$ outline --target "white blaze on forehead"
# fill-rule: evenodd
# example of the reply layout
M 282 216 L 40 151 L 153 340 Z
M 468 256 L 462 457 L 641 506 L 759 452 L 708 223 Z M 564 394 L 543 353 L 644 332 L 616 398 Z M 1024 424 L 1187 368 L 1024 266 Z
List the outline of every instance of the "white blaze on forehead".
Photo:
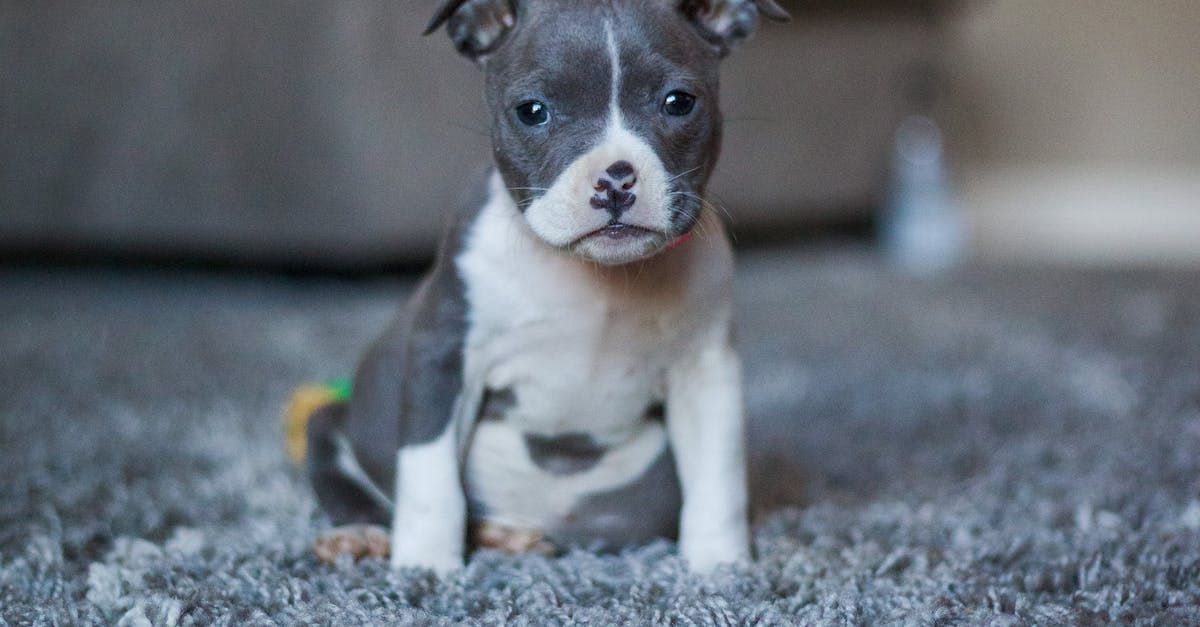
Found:
M 611 74 L 609 108 L 609 128 L 623 126 L 620 109 L 619 99 L 621 75 L 620 64 L 620 53 L 613 30 L 611 20 L 605 20 L 605 27 L 606 40 L 611 69 Z

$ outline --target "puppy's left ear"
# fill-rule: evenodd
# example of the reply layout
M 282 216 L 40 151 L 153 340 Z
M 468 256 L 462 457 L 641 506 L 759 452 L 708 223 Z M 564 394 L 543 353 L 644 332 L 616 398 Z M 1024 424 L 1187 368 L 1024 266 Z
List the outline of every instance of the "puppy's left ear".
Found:
M 701 35 L 718 49 L 723 57 L 738 44 L 750 38 L 756 30 L 760 20 L 760 16 L 776 22 L 790 22 L 790 15 L 773 0 L 673 0 L 677 8 L 696 28 Z
M 435 31 L 444 24 L 451 39 L 458 51 L 469 58 L 478 61 L 496 49 L 516 24 L 517 10 L 517 0 L 443 0 L 436 14 L 431 20 L 423 34 L 428 35 Z

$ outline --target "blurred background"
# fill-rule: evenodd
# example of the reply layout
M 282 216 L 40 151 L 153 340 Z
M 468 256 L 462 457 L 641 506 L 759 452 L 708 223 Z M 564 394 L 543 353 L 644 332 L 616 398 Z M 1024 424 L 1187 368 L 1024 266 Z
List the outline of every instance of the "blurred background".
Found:
M 0 9 L 0 255 L 5 258 L 222 264 L 325 269 L 366 269 L 423 264 L 432 253 L 442 216 L 489 153 L 479 71 L 455 54 L 443 36 L 419 37 L 432 1 L 266 2 L 4 2 Z M 1007 262 L 1200 265 L 1200 3 L 1193 0 L 909 0 L 807 1 L 786 4 L 797 18 L 788 26 L 769 25 L 724 67 L 726 146 L 712 189 L 713 200 L 728 209 L 739 244 L 833 236 L 881 242 L 901 260 L 932 254 L 943 262 L 967 256 Z

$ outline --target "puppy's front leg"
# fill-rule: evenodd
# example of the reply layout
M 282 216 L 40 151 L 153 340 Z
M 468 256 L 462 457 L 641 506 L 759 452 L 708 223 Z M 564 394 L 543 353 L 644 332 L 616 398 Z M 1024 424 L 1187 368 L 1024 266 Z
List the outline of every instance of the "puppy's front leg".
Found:
M 749 559 L 746 470 L 740 360 L 722 333 L 722 339 L 702 348 L 685 363 L 676 364 L 668 374 L 667 426 L 682 490 L 683 504 L 680 519 L 679 542 L 680 552 L 694 571 L 703 573 L 710 571 L 719 564 Z
M 466 524 L 466 505 L 460 478 L 455 425 L 452 420 L 443 433 L 430 442 L 402 447 L 397 455 L 395 507 L 391 533 L 391 565 L 393 569 L 412 566 L 431 568 L 441 575 L 462 566 Z

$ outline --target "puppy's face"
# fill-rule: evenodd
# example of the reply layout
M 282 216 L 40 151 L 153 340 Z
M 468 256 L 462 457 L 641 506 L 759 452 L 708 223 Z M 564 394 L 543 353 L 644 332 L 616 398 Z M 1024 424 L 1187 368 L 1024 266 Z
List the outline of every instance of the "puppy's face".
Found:
M 599 263 L 613 266 L 652 256 L 694 228 L 703 207 L 702 195 L 718 156 L 722 122 L 718 106 L 718 64 L 733 39 L 748 36 L 761 10 L 752 1 L 678 4 L 664 0 L 620 0 L 613 3 L 523 0 L 514 7 L 506 0 L 470 0 L 445 6 L 431 29 L 444 20 L 460 51 L 479 60 L 485 70 L 495 160 L 506 185 L 532 231 L 547 244 Z
M 701 195 L 719 150 L 721 119 L 717 104 L 717 55 L 668 5 L 655 3 L 638 11 L 616 12 L 594 6 L 570 7 L 532 5 L 507 43 L 486 63 L 488 104 L 493 117 L 493 141 L 497 165 L 532 230 L 547 243 L 604 264 L 619 264 L 650 256 L 693 227 L 701 210 Z

